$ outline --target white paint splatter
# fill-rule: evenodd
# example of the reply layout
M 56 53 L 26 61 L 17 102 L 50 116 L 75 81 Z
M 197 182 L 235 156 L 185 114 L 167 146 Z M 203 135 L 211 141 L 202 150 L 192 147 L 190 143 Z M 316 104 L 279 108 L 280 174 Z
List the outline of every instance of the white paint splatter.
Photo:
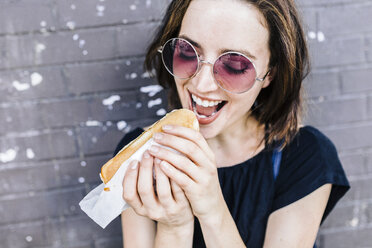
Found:
M 76 5 L 72 4 L 70 5 L 72 6 L 70 6 L 72 10 L 75 10 L 76 9 Z
M 41 27 L 46 27 L 47 25 L 46 21 L 41 21 L 40 24 Z
M 30 77 L 31 81 L 31 85 L 34 86 L 39 85 L 43 80 L 43 79 L 42 75 L 36 72 L 35 72 L 33 73 L 32 73 Z
M 126 122 L 124 121 L 119 121 L 117 124 L 117 126 L 118 130 L 122 131 L 124 129 L 128 126 Z
M 70 30 L 74 30 L 76 26 L 76 23 L 72 21 L 70 21 L 66 23 L 66 25 Z
M 80 165 L 83 167 L 86 167 L 87 164 L 86 161 L 81 161 Z
M 127 133 L 131 131 L 131 127 L 129 124 L 128 127 L 127 126 L 124 130 L 125 133 Z
M 98 5 L 96 6 L 97 12 L 97 16 L 101 17 L 105 15 L 104 14 L 105 6 L 103 5 Z
M 27 148 L 26 153 L 27 158 L 29 159 L 33 159 L 35 157 L 35 153 L 34 152 L 31 148 Z
M 79 183 L 84 183 L 85 182 L 85 178 L 83 177 L 79 177 L 78 179 Z
M 73 38 L 74 42 L 75 41 L 79 39 L 79 34 L 74 34 L 72 38 Z
M 105 11 L 105 6 L 103 5 L 96 5 L 96 8 L 98 12 L 102 12 Z
M 7 123 L 12 122 L 13 119 L 11 117 L 7 116 L 6 118 L 6 122 L 9 122 Z
M 132 80 L 136 78 L 137 78 L 137 74 L 133 72 L 133 73 L 130 74 L 130 79 L 132 79 Z
M 160 109 L 156 112 L 157 116 L 164 116 L 166 114 L 166 110 L 162 108 Z
M 151 0 L 146 0 L 146 7 L 149 8 L 150 8 L 152 3 Z
M 86 41 L 84 40 L 80 40 L 79 43 L 79 48 L 83 48 L 86 43 Z
M 149 72 L 147 71 L 145 72 L 141 75 L 142 76 L 140 77 L 145 79 L 146 78 L 150 78 L 151 76 Z
M 111 121 L 107 121 L 106 124 L 108 127 L 112 126 L 113 123 Z
M 122 98 L 118 95 L 113 95 L 108 98 L 103 100 L 102 103 L 103 105 L 108 106 L 113 105 L 116 101 L 120 101 L 121 99 Z
M 122 22 L 123 24 L 127 24 L 128 22 L 128 20 L 127 19 L 123 19 Z
M 162 99 L 160 98 L 158 98 L 154 100 L 150 100 L 148 103 L 148 108 L 152 108 L 153 106 L 160 105 L 162 103 Z
M 135 4 L 131 4 L 133 5 L 130 5 L 130 9 L 133 11 L 137 9 L 137 6 Z
M 314 31 L 310 31 L 309 33 L 308 31 L 308 37 L 311 39 L 315 39 L 317 35 L 316 34 Z
M 6 152 L 0 153 L 0 161 L 4 163 L 5 163 L 15 160 L 17 153 L 18 152 L 14 149 L 8 149 Z
M 30 87 L 30 85 L 26 83 L 23 83 L 23 84 L 16 80 L 12 82 L 12 84 L 15 89 L 16 87 L 16 90 L 20 91 L 24 91 L 29 89 Z
M 84 56 L 88 55 L 88 51 L 87 50 L 83 50 L 82 53 Z
M 323 32 L 319 31 L 317 34 L 318 42 L 324 42 L 325 40 L 325 36 Z
M 355 227 L 359 224 L 359 219 L 356 217 L 354 217 L 350 222 L 350 226 Z
M 90 127 L 95 126 L 102 126 L 102 123 L 98 121 L 94 120 L 89 120 L 87 121 L 86 121 L 85 125 Z
M 73 132 L 74 131 L 68 130 L 67 134 L 69 135 L 67 136 L 73 136 Z
M 159 85 L 148 85 L 150 86 L 145 86 L 140 88 L 140 92 L 144 93 L 148 93 L 149 96 L 152 97 L 156 95 L 158 93 L 164 89 Z
M 136 105 L 136 109 L 138 109 L 142 107 L 142 103 L 140 102 L 139 101 Z
M 25 239 L 27 242 L 32 242 L 33 239 L 32 236 L 26 236 Z
M 46 49 L 46 46 L 44 44 L 40 43 L 39 43 L 35 45 L 35 51 L 36 53 L 40 53 Z
M 92 137 L 91 139 L 92 143 L 97 143 L 98 140 L 97 137 Z
M 125 62 L 127 66 L 130 66 L 131 65 L 131 61 L 129 60 L 128 60 Z

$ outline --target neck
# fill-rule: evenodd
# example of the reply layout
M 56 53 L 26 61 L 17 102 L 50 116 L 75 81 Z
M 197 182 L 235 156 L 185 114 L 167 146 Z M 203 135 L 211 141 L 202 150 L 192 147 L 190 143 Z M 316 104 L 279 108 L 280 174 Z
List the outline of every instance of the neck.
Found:
M 258 153 L 263 149 L 265 144 L 260 144 L 260 142 L 263 138 L 265 134 L 265 129 L 263 124 L 259 124 L 257 120 L 250 116 L 245 120 L 235 124 L 231 126 L 226 130 L 222 133 L 215 137 L 207 140 L 209 145 L 216 155 L 217 166 L 220 167 L 228 165 L 231 165 L 242 162 L 252 157 Z

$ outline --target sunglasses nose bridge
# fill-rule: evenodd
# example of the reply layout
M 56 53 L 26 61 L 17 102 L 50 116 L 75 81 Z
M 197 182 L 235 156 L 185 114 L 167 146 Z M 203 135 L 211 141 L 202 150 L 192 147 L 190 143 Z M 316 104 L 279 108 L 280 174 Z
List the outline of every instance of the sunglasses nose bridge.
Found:
M 213 63 L 210 62 L 205 60 L 200 60 L 200 63 L 205 64 L 212 66 L 213 66 Z
M 215 81 L 213 73 L 213 68 L 214 64 L 208 61 L 199 59 L 199 64 L 198 69 L 194 76 L 197 80 L 194 80 L 195 86 L 198 90 L 198 91 L 203 92 L 212 91 L 218 89 L 219 85 L 215 83 Z M 211 71 L 207 70 L 203 70 L 203 64 L 205 64 L 211 66 Z M 212 73 L 212 75 L 209 74 Z
M 203 64 L 205 64 L 211 66 L 213 69 L 214 65 L 214 64 L 210 62 L 205 60 L 199 59 L 199 64 L 197 72 L 198 74 L 202 68 Z

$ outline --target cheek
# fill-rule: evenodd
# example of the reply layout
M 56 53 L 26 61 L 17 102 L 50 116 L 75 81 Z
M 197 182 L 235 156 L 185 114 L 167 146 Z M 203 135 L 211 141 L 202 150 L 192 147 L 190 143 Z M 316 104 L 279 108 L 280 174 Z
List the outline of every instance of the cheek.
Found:
M 239 95 L 233 98 L 231 98 L 231 101 L 238 110 L 236 111 L 249 111 L 253 105 L 259 94 L 261 89 L 261 85 L 260 87 L 253 87 L 247 92 L 241 95 Z

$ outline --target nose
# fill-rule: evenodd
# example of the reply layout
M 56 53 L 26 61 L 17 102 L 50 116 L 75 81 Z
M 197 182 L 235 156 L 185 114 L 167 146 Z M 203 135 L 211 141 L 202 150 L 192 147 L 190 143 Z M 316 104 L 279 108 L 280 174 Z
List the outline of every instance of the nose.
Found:
M 200 60 L 202 61 L 199 62 L 201 62 L 199 70 L 197 74 L 193 79 L 193 82 L 196 89 L 199 92 L 203 93 L 210 92 L 214 91 L 218 89 L 218 86 L 215 81 L 213 75 L 213 64 L 207 61 Z

